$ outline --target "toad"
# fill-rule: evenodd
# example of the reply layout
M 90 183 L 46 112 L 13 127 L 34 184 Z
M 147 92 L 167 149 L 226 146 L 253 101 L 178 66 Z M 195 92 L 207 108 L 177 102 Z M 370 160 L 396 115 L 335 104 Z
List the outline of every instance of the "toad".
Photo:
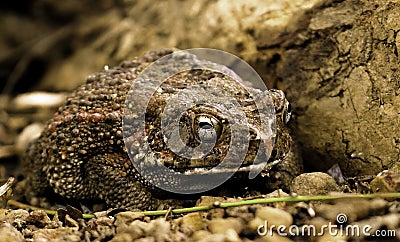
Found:
M 292 178 L 301 172 L 301 162 L 297 159 L 288 159 L 292 140 L 286 125 L 290 116 L 290 106 L 282 91 L 272 89 L 263 91 L 250 87 L 244 88 L 232 72 L 226 72 L 221 69 L 193 67 L 170 76 L 154 89 L 151 89 L 151 73 L 145 78 L 139 77 L 150 64 L 167 55 L 174 54 L 175 49 L 152 52 L 122 63 L 118 66 L 98 72 L 88 77 L 85 84 L 73 91 L 47 124 L 40 137 L 29 146 L 27 157 L 30 168 L 28 180 L 35 194 L 48 196 L 53 193 L 65 198 L 79 201 L 92 200 L 102 200 L 110 207 L 133 209 L 157 209 L 168 199 L 175 197 L 173 187 L 183 187 L 187 193 L 205 193 L 209 183 L 199 184 L 176 180 L 165 175 L 162 170 L 152 169 L 161 165 L 177 174 L 183 174 L 184 178 L 206 175 L 203 180 L 208 181 L 229 173 L 229 186 L 235 183 L 245 187 L 252 183 L 262 184 L 263 188 L 274 189 L 279 187 L 286 189 Z M 238 130 L 242 141 L 247 140 L 247 148 L 244 152 L 231 149 L 236 145 L 233 135 L 233 127 Z M 262 167 L 253 180 L 248 178 L 252 166 Z M 222 92 L 230 95 L 233 101 L 223 102 L 216 96 Z M 274 123 L 267 122 L 261 111 L 270 108 L 267 115 L 273 115 Z M 188 59 L 200 63 L 193 54 L 179 57 L 183 62 Z M 276 132 L 265 133 L 262 123 L 266 124 Z M 245 118 L 236 113 L 233 102 L 240 106 L 239 110 Z M 239 166 L 232 165 L 239 157 L 243 157 Z M 196 94 L 194 90 L 208 93 L 208 96 Z M 229 161 L 223 166 L 218 166 L 224 159 Z M 254 97 L 259 98 L 258 105 L 253 101 Z M 241 135 L 240 131 L 247 131 L 248 135 Z M 177 112 L 178 106 L 187 107 Z M 151 91 L 148 99 L 144 96 Z M 170 110 L 170 115 L 162 115 Z M 187 102 L 191 98 L 197 100 Z M 207 62 L 209 67 L 214 64 Z

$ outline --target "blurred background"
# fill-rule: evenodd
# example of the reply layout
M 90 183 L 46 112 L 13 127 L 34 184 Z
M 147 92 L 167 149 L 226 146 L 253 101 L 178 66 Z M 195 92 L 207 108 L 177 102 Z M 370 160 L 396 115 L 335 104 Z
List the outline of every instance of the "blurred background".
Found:
M 243 58 L 258 72 L 269 88 L 279 88 L 285 92 L 293 108 L 293 117 L 290 123 L 293 133 L 301 147 L 307 171 L 319 170 L 325 171 L 337 163 L 347 176 L 374 174 L 398 164 L 400 145 L 398 128 L 400 107 L 399 88 L 399 59 L 400 37 L 396 34 L 399 29 L 399 3 L 387 1 L 264 0 L 244 1 L 212 0 L 208 1 L 192 0 L 151 1 L 147 0 L 90 0 L 84 1 L 26 0 L 17 2 L 5 1 L 0 4 L 0 161 L 15 161 L 17 156 L 23 152 L 29 141 L 40 133 L 42 125 L 49 119 L 68 93 L 85 81 L 86 76 L 107 66 L 112 66 L 151 50 L 174 47 L 183 49 L 201 47 L 221 49 Z

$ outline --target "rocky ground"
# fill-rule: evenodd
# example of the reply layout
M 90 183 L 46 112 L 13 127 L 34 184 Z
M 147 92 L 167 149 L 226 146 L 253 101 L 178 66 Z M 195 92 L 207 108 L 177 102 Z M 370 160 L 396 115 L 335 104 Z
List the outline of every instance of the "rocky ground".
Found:
M 101 211 L 88 215 L 73 207 L 57 205 L 56 214 L 40 209 L 32 211 L 27 209 L 16 209 L 20 204 L 9 201 L 14 209 L 0 209 L 0 219 L 4 222 L 0 226 L 0 241 L 176 241 L 366 241 L 395 241 L 399 240 L 400 206 L 399 202 L 391 199 L 387 200 L 380 198 L 371 199 L 349 198 L 343 198 L 326 202 L 291 202 L 259 203 L 223 208 L 223 204 L 227 204 L 247 200 L 241 198 L 213 197 L 203 196 L 197 201 L 196 206 L 210 206 L 208 210 L 174 214 L 170 211 L 163 215 L 153 216 L 131 211 L 113 210 Z M 340 188 L 332 181 L 328 182 L 321 182 L 318 177 L 329 181 L 329 175 L 322 173 L 302 175 L 308 177 L 306 182 L 312 182 L 318 180 L 318 192 Z M 257 200 L 272 198 L 291 197 L 282 191 L 276 191 L 270 194 L 257 196 Z M 302 185 L 304 178 L 297 178 L 293 183 L 293 187 L 302 187 L 315 195 L 308 185 Z M 248 197 L 247 201 L 255 201 Z M 306 193 L 304 190 L 299 192 Z

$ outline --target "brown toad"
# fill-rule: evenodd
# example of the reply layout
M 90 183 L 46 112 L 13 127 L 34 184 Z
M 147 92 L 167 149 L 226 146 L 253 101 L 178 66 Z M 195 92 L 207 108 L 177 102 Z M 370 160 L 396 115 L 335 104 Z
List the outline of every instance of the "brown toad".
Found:
M 240 168 L 228 165 L 213 170 L 216 177 L 233 172 L 236 172 L 230 180 L 247 187 L 249 168 L 255 159 L 262 160 L 258 164 L 264 167 L 255 180 L 272 189 L 281 186 L 285 187 L 295 175 L 301 172 L 301 163 L 297 160 L 292 161 L 283 159 L 289 152 L 291 141 L 286 126 L 289 116 L 288 103 L 283 93 L 278 90 L 261 91 L 251 88 L 244 89 L 228 75 L 214 70 L 205 70 L 194 67 L 190 70 L 183 71 L 166 79 L 160 86 L 153 90 L 149 79 L 138 77 L 146 67 L 161 57 L 174 52 L 168 50 L 151 53 L 127 62 L 109 70 L 104 70 L 88 77 L 86 83 L 73 92 L 67 99 L 65 105 L 59 108 L 41 135 L 31 146 L 28 152 L 28 156 L 32 169 L 29 180 L 36 193 L 40 194 L 52 192 L 72 200 L 101 200 L 111 207 L 120 207 L 134 209 L 158 208 L 163 199 L 174 197 L 173 193 L 162 191 L 161 185 L 176 182 L 161 172 L 152 170 L 156 162 L 186 177 L 193 177 L 207 172 L 225 159 L 231 146 L 235 145 L 231 125 L 235 124 L 238 130 L 248 131 L 249 135 L 243 135 L 248 142 L 248 148 L 245 153 L 238 151 L 231 156 L 231 161 L 238 157 L 244 157 Z M 276 134 L 265 134 L 262 128 L 261 116 L 258 110 L 271 107 L 263 104 L 263 99 L 272 101 L 274 110 Z M 246 116 L 246 121 L 237 115 L 229 102 L 223 102 L 216 98 L 218 108 L 202 104 L 222 90 L 232 96 Z M 174 108 L 166 120 L 161 119 L 161 115 L 171 103 L 189 108 L 174 116 Z M 214 94 L 205 98 L 190 91 L 184 92 L 189 86 L 196 86 Z M 195 150 L 203 144 L 208 145 L 207 155 Z M 199 185 L 179 181 L 178 186 L 189 188 Z M 195 103 L 186 103 L 186 97 L 196 98 L 205 100 Z M 194 150 L 195 154 L 188 157 L 184 155 L 185 150 Z M 261 106 L 255 106 L 253 95 L 260 99 Z M 203 186 L 198 189 L 193 188 L 192 193 L 204 191 Z M 269 151 L 264 147 L 271 143 L 271 139 L 274 145 Z M 151 93 L 151 98 L 147 101 L 143 95 Z M 147 174 L 137 170 L 145 166 Z M 150 73 L 150 78 L 161 73 Z M 178 136 L 173 132 L 178 127 Z M 139 110 L 145 106 L 144 113 Z M 139 121 L 145 121 L 143 127 Z M 270 157 L 264 153 L 271 153 Z

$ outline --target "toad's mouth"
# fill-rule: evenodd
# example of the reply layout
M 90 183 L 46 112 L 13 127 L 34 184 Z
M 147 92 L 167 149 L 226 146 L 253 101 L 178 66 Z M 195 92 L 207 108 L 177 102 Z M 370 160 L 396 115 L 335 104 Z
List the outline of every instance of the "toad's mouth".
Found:
M 270 161 L 264 162 L 257 164 L 243 165 L 238 168 L 222 167 L 199 167 L 188 170 L 181 172 L 185 175 L 191 175 L 212 174 L 220 174 L 233 173 L 231 174 L 238 173 L 248 173 L 253 170 L 262 170 L 267 171 L 277 164 L 281 160 L 273 160 L 275 161 Z

